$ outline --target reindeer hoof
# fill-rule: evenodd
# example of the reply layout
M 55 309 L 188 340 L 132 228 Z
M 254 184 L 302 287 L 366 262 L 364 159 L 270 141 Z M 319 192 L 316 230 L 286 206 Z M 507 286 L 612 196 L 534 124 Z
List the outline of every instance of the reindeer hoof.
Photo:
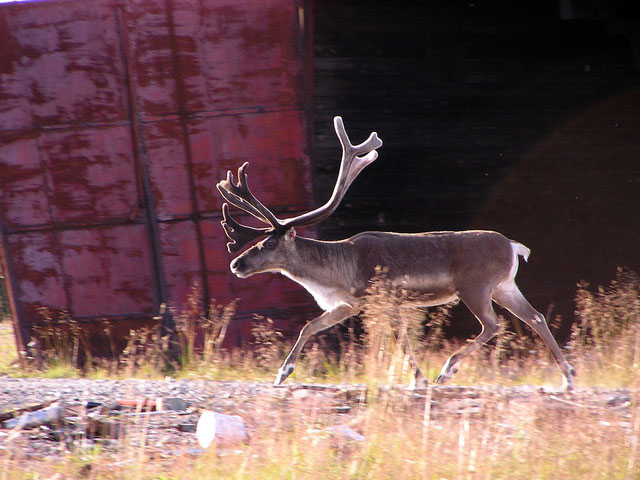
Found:
M 294 368 L 293 366 L 284 366 L 279 369 L 278 374 L 275 381 L 274 382 L 274 386 L 280 386 L 285 379 L 293 372 Z
M 562 391 L 569 391 L 573 390 L 574 384 L 573 378 L 577 376 L 576 370 L 570 365 L 566 363 L 566 369 L 563 373 Z
M 409 387 L 411 389 L 424 389 L 428 387 L 428 382 L 426 378 L 422 372 L 418 368 L 412 378 Z
M 424 378 L 420 378 L 422 379 L 415 380 L 411 386 L 410 387 L 410 388 L 415 389 L 424 389 L 428 388 L 428 381 Z
M 442 384 L 449 380 L 458 370 L 458 368 L 457 367 L 449 368 L 445 365 L 435 382 L 436 383 Z
M 443 368 L 435 381 L 436 384 L 442 384 L 446 382 L 447 380 L 451 378 L 451 373 L 446 370 L 448 369 L 444 368 Z
M 562 390 L 563 391 L 570 392 L 574 387 L 574 382 L 572 378 L 576 376 L 576 372 L 572 367 L 571 369 L 568 373 L 568 375 L 563 375 Z

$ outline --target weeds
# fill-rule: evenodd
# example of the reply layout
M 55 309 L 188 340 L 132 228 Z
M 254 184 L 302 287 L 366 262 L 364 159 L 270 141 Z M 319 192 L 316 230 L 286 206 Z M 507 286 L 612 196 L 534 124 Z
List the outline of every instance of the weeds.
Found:
M 588 382 L 603 382 L 605 386 L 631 386 L 638 387 L 640 383 L 639 371 L 640 361 L 640 279 L 636 273 L 623 269 L 618 269 L 616 277 L 608 287 L 598 287 L 595 292 L 589 291 L 589 285 L 584 282 L 579 283 L 576 298 L 576 314 L 577 322 L 573 325 L 570 344 L 572 352 L 572 360 L 579 371 L 583 373 Z
M 6 322 L 0 322 L 0 374 L 5 373 L 10 373 L 18 369 L 18 360 L 16 354 L 15 342 L 12 336 L 14 336 L 12 326 Z
M 61 460 L 30 463 L 11 456 L 0 457 L 0 479 L 44 478 L 137 478 L 141 480 L 179 478 L 292 479 L 321 478 L 332 479 L 500 479 L 523 478 L 576 480 L 589 479 L 631 479 L 640 477 L 640 397 L 635 389 L 628 392 L 629 414 L 612 408 L 589 409 L 567 396 L 556 401 L 547 394 L 524 403 L 517 397 L 505 395 L 495 384 L 543 383 L 560 376 L 537 337 L 502 331 L 495 344 L 468 357 L 453 381 L 459 383 L 490 383 L 479 396 L 455 406 L 445 400 L 433 403 L 438 390 L 430 388 L 420 397 L 398 403 L 374 394 L 353 411 L 349 425 L 365 438 L 362 442 L 327 433 L 329 427 L 346 422 L 340 415 L 313 409 L 309 402 L 284 402 L 277 396 L 256 400 L 254 420 L 258 425 L 248 443 L 229 450 L 210 450 L 197 456 L 151 457 L 143 443 L 123 442 L 114 461 L 99 451 L 90 454 L 74 453 Z M 408 354 L 399 347 L 405 337 L 415 340 L 415 357 L 432 380 L 446 357 L 458 347 L 444 339 L 443 330 L 449 320 L 449 307 L 424 312 L 402 306 L 411 301 L 409 293 L 394 289 L 381 278 L 372 284 L 369 301 L 362 316 L 366 336 L 361 340 L 352 322 L 337 350 L 328 348 L 321 338 L 309 344 L 297 367 L 298 377 L 308 381 L 326 380 L 334 374 L 349 380 L 370 384 L 406 383 L 411 370 Z M 268 319 L 260 319 L 254 331 L 253 355 L 226 352 L 221 346 L 223 335 L 233 316 L 235 305 L 211 305 L 206 316 L 194 302 L 173 313 L 178 329 L 163 336 L 156 330 L 133 331 L 117 365 L 132 374 L 146 367 L 153 371 L 169 368 L 174 375 L 199 374 L 204 369 L 235 378 L 255 375 L 255 370 L 273 374 L 291 344 L 283 342 Z M 580 283 L 576 299 L 576 321 L 571 336 L 570 351 L 580 384 L 638 388 L 638 363 L 640 359 L 640 283 L 636 274 L 621 269 L 611 285 L 593 290 Z M 49 352 L 56 346 L 66 350 L 60 358 L 70 361 L 83 353 L 85 338 L 75 332 L 65 316 L 51 324 L 65 325 L 70 337 L 54 337 L 53 332 L 42 331 L 44 340 L 39 343 L 43 365 L 53 365 Z
M 222 349 L 222 344 L 227 328 L 235 313 L 235 301 L 224 306 L 212 301 L 205 314 L 199 302 L 197 284 L 183 308 L 163 310 L 160 315 L 170 314 L 175 320 L 176 330 L 162 333 L 159 327 L 131 331 L 124 349 L 118 353 L 108 320 L 102 325 L 105 342 L 116 355 L 110 360 L 92 358 L 87 337 L 78 323 L 65 312 L 54 315 L 46 309 L 41 310 L 41 321 L 34 329 L 35 335 L 31 347 L 30 367 L 54 376 L 72 375 L 154 377 L 169 375 L 212 378 L 242 377 L 254 379 L 270 378 L 274 374 L 293 342 L 282 338 L 269 318 L 255 318 L 251 347 L 240 352 Z M 332 381 L 356 383 L 408 383 L 413 372 L 410 352 L 400 348 L 407 337 L 415 349 L 414 357 L 428 379 L 433 380 L 448 356 L 461 346 L 445 338 L 444 331 L 450 320 L 451 305 L 425 311 L 411 306 L 411 294 L 389 284 L 381 273 L 370 285 L 368 300 L 360 317 L 364 332 L 362 336 L 354 319 L 349 320 L 345 334 L 337 335 L 337 346 L 328 344 L 326 335 L 313 338 L 304 350 L 293 377 L 313 382 Z M 578 385 L 624 387 L 640 385 L 640 283 L 638 274 L 620 268 L 610 285 L 591 290 L 585 282 L 579 283 L 576 298 L 576 321 L 572 328 L 568 354 L 579 373 Z M 470 384 L 532 384 L 559 383 L 559 372 L 538 336 L 502 330 L 493 343 L 466 359 L 453 381 Z M 15 375 L 26 374 L 8 366 L 4 371 Z M 84 371 L 76 369 L 79 358 L 84 359 Z
M 371 282 L 362 314 L 363 324 L 366 333 L 365 340 L 366 375 L 369 381 L 376 383 L 386 377 L 385 383 L 403 383 L 414 376 L 416 364 L 410 345 L 416 345 L 424 315 L 416 308 L 411 306 L 411 293 L 401 288 L 396 287 L 386 278 L 386 274 L 383 270 L 379 270 L 376 277 Z
M 585 282 L 579 283 L 576 298 L 576 318 L 567 348 L 570 360 L 578 372 L 578 386 L 627 387 L 637 388 L 640 384 L 640 278 L 636 273 L 619 268 L 616 277 L 609 286 L 591 291 Z M 363 320 L 367 334 L 365 358 L 371 375 L 379 381 L 394 383 L 405 381 L 410 358 L 398 346 L 397 339 L 406 334 L 417 348 L 414 353 L 423 371 L 431 381 L 436 376 L 447 357 L 461 346 L 444 338 L 443 332 L 449 321 L 451 305 L 432 309 L 427 315 L 423 326 L 420 322 L 423 317 L 417 310 L 402 306 L 411 302 L 410 294 L 393 288 L 382 279 L 372 282 L 369 299 L 363 313 Z M 521 329 L 511 332 L 504 329 L 505 319 L 500 316 L 502 328 L 495 340 L 466 359 L 452 381 L 464 384 L 490 384 L 509 385 L 532 384 L 559 384 L 560 374 L 548 351 L 539 337 L 534 334 L 523 334 Z M 550 321 L 552 330 L 560 319 L 556 318 Z M 372 368 L 380 370 L 373 373 Z
M 280 332 L 276 331 L 273 327 L 273 322 L 271 319 L 257 316 L 255 325 L 252 330 L 253 338 L 252 347 L 253 359 L 257 368 L 265 370 L 270 370 L 277 364 L 280 359 L 282 352 L 282 336 Z
M 62 310 L 56 318 L 47 308 L 40 308 L 40 322 L 33 327 L 34 335 L 32 340 L 28 346 L 31 355 L 28 359 L 31 366 L 35 366 L 37 370 L 48 372 L 48 376 L 58 377 L 67 375 L 74 376 L 78 375 L 77 367 L 82 355 L 90 358 L 90 349 L 86 335 L 76 320 L 69 316 L 68 312 Z
M 172 346 L 177 347 L 177 356 L 179 360 L 179 369 L 183 372 L 187 372 L 192 369 L 199 369 L 213 365 L 224 359 L 225 355 L 221 348 L 229 323 L 235 313 L 235 300 L 226 305 L 217 304 L 214 299 L 209 303 L 208 313 L 203 313 L 199 300 L 198 285 L 194 284 L 186 303 L 180 312 L 172 311 L 172 315 L 175 319 L 176 329 L 174 335 L 179 341 Z
M 139 377 L 152 378 L 157 376 L 161 372 L 166 372 L 168 368 L 172 363 L 168 354 L 170 337 L 167 335 L 162 335 L 159 328 L 142 328 L 142 329 L 130 331 L 127 341 L 127 344 L 123 351 L 110 362 L 109 372 L 119 371 L 123 373 L 125 377 Z
M 129 331 L 124 348 L 118 349 L 112 332 L 113 324 L 105 319 L 102 326 L 103 343 L 109 347 L 110 355 L 104 359 L 92 356 L 87 334 L 80 324 L 63 311 L 56 316 L 47 309 L 40 309 L 40 321 L 34 328 L 34 336 L 29 346 L 27 371 L 14 371 L 16 375 L 29 376 L 34 371 L 49 377 L 69 376 L 157 378 L 170 374 L 180 376 L 206 370 L 228 360 L 229 353 L 222 350 L 221 346 L 227 327 L 235 312 L 235 301 L 223 306 L 212 301 L 206 316 L 197 303 L 197 286 L 194 287 L 183 310 L 167 312 L 167 305 L 161 305 L 156 327 L 146 327 Z M 168 312 L 176 319 L 174 331 L 163 332 L 159 320 Z

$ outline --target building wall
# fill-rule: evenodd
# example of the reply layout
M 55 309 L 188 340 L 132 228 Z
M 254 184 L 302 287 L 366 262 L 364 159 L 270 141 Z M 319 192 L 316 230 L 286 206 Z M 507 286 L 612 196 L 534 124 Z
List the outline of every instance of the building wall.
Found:
M 203 2 L 192 0 L 133 0 L 122 2 L 61 0 L 0 5 L 0 227 L 4 265 L 19 338 L 23 345 L 42 320 L 41 306 L 55 318 L 70 316 L 94 333 L 102 331 L 101 322 L 108 318 L 120 339 L 131 329 L 152 322 L 163 302 L 179 309 L 193 290 L 203 310 L 212 299 L 221 304 L 239 297 L 238 313 L 229 331 L 230 344 L 246 342 L 253 313 L 284 319 L 283 329 L 298 330 L 295 321 L 311 308 L 312 301 L 299 287 L 275 276 L 240 281 L 229 274 L 225 235 L 220 225 L 221 201 L 214 184 L 248 160 L 253 191 L 263 202 L 281 213 L 303 211 L 312 205 L 308 115 L 310 83 L 308 72 L 310 32 L 305 26 L 305 2 L 293 0 L 223 0 Z

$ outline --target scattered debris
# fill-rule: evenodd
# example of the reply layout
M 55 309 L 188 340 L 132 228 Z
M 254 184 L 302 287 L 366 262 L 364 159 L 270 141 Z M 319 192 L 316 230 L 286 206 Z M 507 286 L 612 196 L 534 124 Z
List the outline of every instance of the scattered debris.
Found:
M 147 395 L 106 401 L 76 401 L 70 404 L 59 398 L 9 410 L 0 414 L 0 427 L 14 432 L 22 430 L 40 428 L 38 436 L 58 441 L 64 440 L 65 444 L 72 445 L 75 439 L 92 440 L 118 440 L 124 437 L 130 427 L 136 425 L 136 417 L 154 416 L 163 417 L 154 424 L 163 428 L 174 428 L 179 432 L 195 432 L 195 424 L 179 420 L 179 416 L 195 414 L 190 408 L 190 402 L 179 396 L 161 396 L 151 401 Z M 15 437 L 16 433 L 11 433 L 10 438 Z
M 58 424 L 63 420 L 64 414 L 65 406 L 63 401 L 57 401 L 44 408 L 37 410 L 25 413 L 21 415 L 3 422 L 1 427 L 9 429 L 28 429 L 38 427 L 42 425 Z
M 136 412 L 151 412 L 155 411 L 159 412 L 174 411 L 186 411 L 190 404 L 184 399 L 179 397 L 159 397 L 154 400 L 150 400 L 149 398 L 127 399 L 122 399 L 117 401 L 118 407 L 131 407 L 135 408 Z
M 163 412 L 168 411 L 185 411 L 189 408 L 189 403 L 185 399 L 178 397 L 158 397 L 155 403 L 157 411 Z
M 17 417 L 23 413 L 36 411 L 47 407 L 57 401 L 57 399 L 50 400 L 32 405 L 22 407 L 6 412 L 0 413 L 0 423 L 13 418 Z

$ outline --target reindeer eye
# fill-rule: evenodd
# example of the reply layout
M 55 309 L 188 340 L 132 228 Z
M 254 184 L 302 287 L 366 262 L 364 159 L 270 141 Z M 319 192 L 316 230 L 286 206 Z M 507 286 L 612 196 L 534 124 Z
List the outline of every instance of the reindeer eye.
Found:
M 272 249 L 276 247 L 277 246 L 277 242 L 276 240 L 272 238 L 269 238 L 264 242 L 263 246 L 268 249 Z

